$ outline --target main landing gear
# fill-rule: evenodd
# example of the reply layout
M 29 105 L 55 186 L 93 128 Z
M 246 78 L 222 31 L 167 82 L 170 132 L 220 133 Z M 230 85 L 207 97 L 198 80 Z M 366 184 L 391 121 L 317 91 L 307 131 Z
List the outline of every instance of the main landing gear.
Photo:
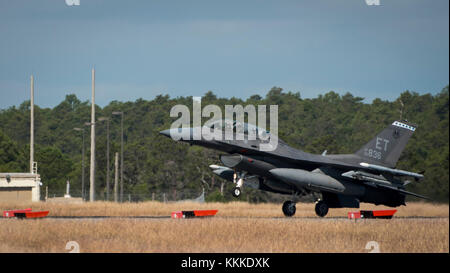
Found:
M 315 207 L 315 211 L 318 217 L 323 217 L 327 214 L 329 209 L 328 205 L 324 202 L 320 200 L 316 203 Z
M 284 202 L 282 208 L 283 214 L 287 217 L 292 217 L 296 212 L 296 203 L 293 201 L 289 200 Z M 325 217 L 328 212 L 329 208 L 327 204 L 323 201 L 319 200 L 316 204 L 315 207 L 315 211 L 318 217 Z
M 291 217 L 295 214 L 296 210 L 296 203 L 290 200 L 283 202 L 282 210 L 285 216 L 290 217 Z

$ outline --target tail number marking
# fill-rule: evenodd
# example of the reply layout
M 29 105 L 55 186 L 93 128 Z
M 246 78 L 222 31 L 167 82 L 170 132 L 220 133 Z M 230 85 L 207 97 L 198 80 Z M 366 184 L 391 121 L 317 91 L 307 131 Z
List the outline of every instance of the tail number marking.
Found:
M 387 139 L 382 138 L 378 137 L 376 139 L 376 149 L 378 150 L 382 150 L 387 151 L 388 143 L 389 145 L 389 140 Z
M 381 160 L 382 156 L 382 152 L 377 151 L 373 149 L 371 149 L 365 148 L 364 153 L 365 156 L 379 160 Z

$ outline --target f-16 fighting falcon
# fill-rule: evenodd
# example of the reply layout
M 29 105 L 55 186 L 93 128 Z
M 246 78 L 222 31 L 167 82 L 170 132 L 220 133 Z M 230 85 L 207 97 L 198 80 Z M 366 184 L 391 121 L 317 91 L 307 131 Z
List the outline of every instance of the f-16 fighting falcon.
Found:
M 228 128 L 233 128 L 233 133 L 237 134 L 236 126 L 243 126 L 244 136 L 251 130 L 256 131 L 256 136 L 254 140 L 237 138 L 218 140 L 205 137 L 204 131 L 200 140 L 194 140 L 192 136 L 194 128 L 177 128 L 161 131 L 160 134 L 170 137 L 174 130 L 186 133 L 179 140 L 193 145 L 197 145 L 225 152 L 220 159 L 224 166 L 213 165 L 209 166 L 215 174 L 236 184 L 232 194 L 238 198 L 244 186 L 271 192 L 291 195 L 293 199 L 284 202 L 282 209 L 284 215 L 289 217 L 294 215 L 296 211 L 296 202 L 301 197 L 310 194 L 320 196 L 316 202 L 315 211 L 318 216 L 323 217 L 328 213 L 329 208 L 359 208 L 361 202 L 394 207 L 405 205 L 405 195 L 411 195 L 422 198 L 426 197 L 406 191 L 404 186 L 411 182 L 404 178 L 412 178 L 418 181 L 424 177 L 422 173 L 416 173 L 394 168 L 409 139 L 416 130 L 416 126 L 405 121 L 395 121 L 361 148 L 353 154 L 345 154 L 327 155 L 326 151 L 322 154 L 311 154 L 291 147 L 276 136 L 253 125 L 229 120 L 219 120 L 212 123 L 209 128 L 224 131 Z M 276 138 L 278 144 L 273 151 L 265 151 L 259 149 L 261 144 L 266 143 L 269 138 Z

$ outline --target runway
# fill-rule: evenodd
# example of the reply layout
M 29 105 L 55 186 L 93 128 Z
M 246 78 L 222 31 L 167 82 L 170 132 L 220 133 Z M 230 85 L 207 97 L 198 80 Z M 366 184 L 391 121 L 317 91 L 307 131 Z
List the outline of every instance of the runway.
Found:
M 371 219 L 367 218 L 357 219 L 349 219 L 345 216 L 325 217 L 322 218 L 314 216 L 296 217 L 286 217 L 282 216 L 278 217 L 263 217 L 259 216 L 255 217 L 247 216 L 216 216 L 212 217 L 199 217 L 189 218 L 173 219 L 174 220 L 191 220 L 214 219 L 231 219 L 254 220 L 271 220 L 294 221 L 341 221 L 345 220 L 350 221 L 365 221 L 382 220 L 386 221 L 405 220 L 413 221 L 418 220 L 436 220 L 449 219 L 449 217 L 423 216 L 398 216 L 391 219 Z M 32 219 L 32 220 L 43 220 L 47 219 L 56 220 L 108 220 L 112 219 L 117 220 L 133 220 L 131 219 L 140 220 L 159 220 L 172 219 L 170 216 L 150 216 L 152 215 L 144 216 L 108 216 L 99 215 L 95 216 L 48 216 L 44 218 L 38 219 Z M 5 220 L 16 219 L 14 218 L 4 218 L 4 217 L 0 220 Z M 31 220 L 31 219 L 23 219 L 24 220 Z

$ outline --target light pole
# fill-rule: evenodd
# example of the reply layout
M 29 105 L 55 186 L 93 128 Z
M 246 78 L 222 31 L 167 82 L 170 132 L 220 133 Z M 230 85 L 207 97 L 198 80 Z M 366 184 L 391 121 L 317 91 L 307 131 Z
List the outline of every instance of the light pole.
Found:
M 107 150 L 106 154 L 107 162 L 106 183 L 106 189 L 107 187 L 106 193 L 106 197 L 107 201 L 109 201 L 110 185 L 110 161 L 109 154 L 110 156 L 109 147 L 109 129 L 110 119 L 106 117 L 101 117 L 97 120 L 102 121 L 106 121 L 107 123 Z
M 118 164 L 119 166 L 118 159 L 118 154 L 116 151 L 115 156 L 115 171 L 114 190 L 114 202 L 118 202 Z
M 123 175 L 124 169 L 123 164 L 124 160 L 123 153 L 123 136 L 124 138 L 123 131 L 123 123 L 124 113 L 119 111 L 115 111 L 111 113 L 113 114 L 111 115 L 120 115 L 121 117 L 121 159 L 121 168 L 120 187 L 120 202 L 123 202 Z
M 91 157 L 90 176 L 90 181 L 89 198 L 90 202 L 93 202 L 95 197 L 95 184 L 93 184 L 95 177 L 95 156 L 94 159 L 93 167 L 92 164 L 92 156 Z M 94 141 L 94 144 L 91 143 L 91 148 L 92 149 L 94 145 L 94 154 L 95 152 L 95 136 L 93 140 L 92 137 L 92 129 L 94 128 L 95 131 L 95 121 L 94 123 L 90 122 L 86 122 L 85 121 L 84 126 L 92 128 L 91 129 L 91 142 Z M 92 154 L 92 150 L 91 150 L 91 154 Z
M 95 200 L 95 71 L 96 70 L 92 69 L 92 89 L 91 110 L 91 140 L 90 161 L 90 202 L 94 202 Z
M 33 167 L 34 163 L 34 78 L 32 74 L 31 77 L 31 88 L 30 93 L 31 91 L 30 98 L 31 96 L 30 105 L 30 173 L 34 173 Z
M 85 146 L 84 142 L 85 142 L 84 132 L 85 132 L 84 128 L 73 128 L 73 130 L 78 131 L 82 131 L 82 180 L 81 184 L 82 198 L 83 202 L 85 199 L 84 182 L 85 174 L 85 165 L 84 161 L 85 155 Z

